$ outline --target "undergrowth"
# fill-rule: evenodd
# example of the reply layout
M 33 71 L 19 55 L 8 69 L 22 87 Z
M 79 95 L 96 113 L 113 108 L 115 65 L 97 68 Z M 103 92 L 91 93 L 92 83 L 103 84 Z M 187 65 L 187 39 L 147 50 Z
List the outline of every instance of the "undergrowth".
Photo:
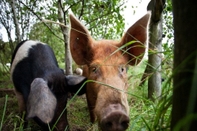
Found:
M 138 86 L 145 67 L 143 66 L 146 64 L 140 64 L 142 65 L 132 68 L 129 74 L 133 76 L 129 82 L 134 83 L 134 87 L 129 89 L 128 96 L 129 101 L 130 105 L 130 123 L 129 127 L 127 131 L 166 131 L 170 130 L 171 113 L 172 103 L 172 89 L 171 72 L 163 73 L 162 75 L 165 79 L 163 83 L 162 84 L 162 96 L 159 98 L 155 98 L 154 102 L 148 99 L 148 91 L 147 86 L 148 88 L 147 81 L 142 87 Z

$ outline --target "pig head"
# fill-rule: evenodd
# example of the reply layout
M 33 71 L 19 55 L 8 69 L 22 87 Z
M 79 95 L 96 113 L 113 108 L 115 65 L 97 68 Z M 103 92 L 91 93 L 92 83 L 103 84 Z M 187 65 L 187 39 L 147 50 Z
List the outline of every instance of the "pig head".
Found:
M 102 131 L 123 131 L 127 129 L 129 125 L 129 107 L 127 99 L 128 82 L 127 81 L 127 66 L 130 65 L 134 66 L 138 64 L 142 59 L 144 55 L 145 51 L 145 45 L 147 40 L 148 28 L 150 13 L 148 13 L 138 20 L 135 24 L 130 27 L 120 41 L 108 40 L 94 40 L 88 32 L 88 30 L 72 15 L 70 15 L 70 22 L 71 26 L 70 33 L 70 47 L 72 56 L 75 62 L 79 65 L 83 65 L 83 75 L 93 82 L 87 83 L 86 88 L 86 93 L 87 101 L 91 119 L 91 122 L 98 121 L 99 126 Z

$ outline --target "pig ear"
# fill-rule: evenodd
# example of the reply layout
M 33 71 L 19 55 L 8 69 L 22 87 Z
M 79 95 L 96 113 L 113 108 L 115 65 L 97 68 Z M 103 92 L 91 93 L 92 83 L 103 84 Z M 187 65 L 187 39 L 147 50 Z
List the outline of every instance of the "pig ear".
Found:
M 145 52 L 145 45 L 147 41 L 148 37 L 148 30 L 149 20 L 151 15 L 149 11 L 146 15 L 145 15 L 140 19 L 133 25 L 128 29 L 126 33 L 123 37 L 121 41 L 121 45 L 119 46 L 125 46 L 124 50 L 128 53 L 125 54 L 125 57 L 127 57 L 129 65 L 135 65 L 139 63 L 143 57 Z
M 86 91 L 85 84 L 84 82 L 88 79 L 83 76 L 77 75 L 68 75 L 64 77 L 66 78 L 65 79 L 68 87 L 67 86 L 68 91 L 72 93 L 77 93 L 78 91 L 78 95 L 81 95 L 85 93 Z
M 38 117 L 42 122 L 47 123 L 51 122 L 52 118 L 53 120 L 55 109 L 56 109 L 57 101 L 55 97 L 49 88 L 46 81 L 45 81 L 41 78 L 37 78 L 31 83 L 31 87 L 27 102 L 27 116 L 26 120 L 27 119 L 35 117 Z
M 72 56 L 75 62 L 79 65 L 81 65 L 88 64 L 91 60 L 93 56 L 92 57 L 91 46 L 92 48 L 91 41 L 93 40 L 89 34 L 86 28 L 71 14 L 70 15 L 70 47 Z

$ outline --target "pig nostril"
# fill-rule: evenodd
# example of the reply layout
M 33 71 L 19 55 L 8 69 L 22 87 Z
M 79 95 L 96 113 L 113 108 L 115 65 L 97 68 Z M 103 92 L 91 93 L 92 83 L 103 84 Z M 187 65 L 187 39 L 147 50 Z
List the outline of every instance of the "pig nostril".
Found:
M 105 125 L 106 128 L 109 129 L 112 127 L 112 123 L 111 122 L 107 122 Z
M 127 129 L 129 125 L 129 121 L 123 121 L 121 124 L 121 126 L 125 129 Z

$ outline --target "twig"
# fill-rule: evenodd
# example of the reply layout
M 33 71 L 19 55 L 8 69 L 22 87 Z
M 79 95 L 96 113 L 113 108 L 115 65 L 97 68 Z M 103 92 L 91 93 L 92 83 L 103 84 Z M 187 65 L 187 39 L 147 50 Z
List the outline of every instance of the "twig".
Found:
M 30 11 L 41 21 L 43 21 L 43 19 L 34 12 L 34 11 L 21 1 L 18 1 L 22 4 Z M 53 35 L 57 37 L 59 39 L 63 41 L 64 41 L 62 38 L 55 34 L 49 26 L 44 22 L 43 22 L 46 27 L 51 31 Z
M 68 28 L 70 27 L 62 23 L 49 20 L 45 19 L 41 20 L 45 23 L 51 23 L 59 25 L 64 27 Z

